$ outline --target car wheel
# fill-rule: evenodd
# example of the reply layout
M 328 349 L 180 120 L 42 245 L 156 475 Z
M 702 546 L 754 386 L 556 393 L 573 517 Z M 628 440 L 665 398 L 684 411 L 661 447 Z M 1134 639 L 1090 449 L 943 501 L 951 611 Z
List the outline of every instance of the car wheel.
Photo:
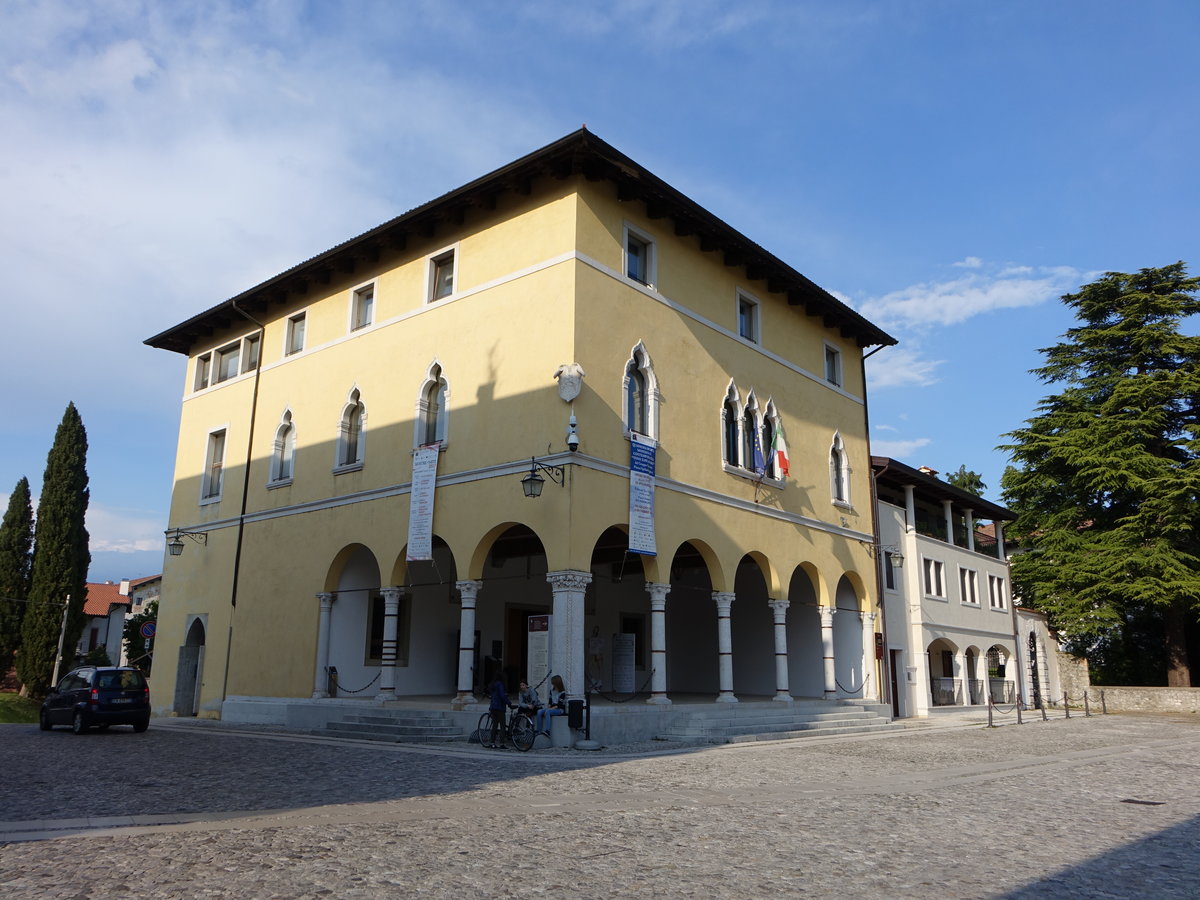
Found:
M 47 711 L 42 709 L 39 716 L 39 726 L 42 731 L 47 731 L 52 729 L 52 727 Z
M 72 722 L 72 732 L 78 735 L 85 734 L 88 730 L 88 725 L 82 712 L 76 710 Z
M 142 733 L 148 729 L 149 724 L 149 720 L 145 719 L 134 723 L 133 726 L 135 732 Z

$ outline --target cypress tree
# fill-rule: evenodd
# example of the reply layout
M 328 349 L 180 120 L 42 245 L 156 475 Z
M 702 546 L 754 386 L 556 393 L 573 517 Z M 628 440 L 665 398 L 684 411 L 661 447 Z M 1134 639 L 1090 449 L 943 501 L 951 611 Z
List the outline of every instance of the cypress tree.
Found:
M 21 628 L 29 586 L 34 523 L 28 479 L 23 476 L 17 483 L 11 495 L 0 529 L 0 676 L 7 672 L 12 665 L 15 652 L 21 645 Z
M 1137 678 L 1186 687 L 1191 681 L 1186 634 L 1200 606 L 1200 338 L 1181 332 L 1181 323 L 1200 313 L 1200 279 L 1188 276 L 1183 262 L 1130 274 L 1111 272 L 1061 299 L 1075 310 L 1079 326 L 1070 329 L 1061 343 L 1045 350 L 1046 364 L 1033 372 L 1062 390 L 1044 399 L 1026 426 L 1010 434 L 1013 462 L 1002 481 L 1005 500 L 1019 516 L 1011 531 L 1027 552 L 1012 557 L 1013 578 L 1025 601 L 1046 612 L 1069 639 L 1071 648 L 1099 664 L 1101 677 Z
M 27 694 L 44 696 L 52 676 L 63 613 L 63 602 L 71 598 L 63 649 L 66 654 L 74 647 L 85 624 L 83 609 L 86 597 L 86 580 L 90 557 L 85 520 L 89 497 L 86 463 L 87 441 L 85 429 L 74 404 L 70 403 L 57 430 L 54 443 L 48 455 L 35 529 L 34 554 L 27 607 L 22 628 L 22 645 L 18 660 L 18 675 Z

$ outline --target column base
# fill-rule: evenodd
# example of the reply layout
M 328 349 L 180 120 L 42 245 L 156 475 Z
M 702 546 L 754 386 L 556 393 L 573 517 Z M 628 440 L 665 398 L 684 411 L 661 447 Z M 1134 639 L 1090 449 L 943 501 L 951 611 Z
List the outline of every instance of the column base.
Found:
M 312 699 L 325 699 L 329 698 L 328 692 L 322 691 L 314 691 L 312 694 Z
M 656 696 L 652 696 L 645 701 L 647 704 L 658 705 L 671 705 L 672 703 L 671 699 L 665 695 L 658 695 Z
M 451 708 L 455 710 L 462 710 L 474 702 L 474 695 L 470 692 L 464 692 L 460 691 L 450 702 Z
M 382 702 L 393 701 L 397 699 L 394 689 L 383 689 L 373 698 L 378 702 Z
M 791 695 L 785 692 L 781 692 L 772 697 L 772 701 L 780 702 L 793 703 L 794 699 Z
M 826 690 L 823 695 L 823 699 L 828 700 L 832 700 L 837 699 L 837 691 L 830 691 Z
M 739 702 L 737 697 L 731 692 L 721 692 L 715 700 L 715 702 L 722 703 L 735 703 Z

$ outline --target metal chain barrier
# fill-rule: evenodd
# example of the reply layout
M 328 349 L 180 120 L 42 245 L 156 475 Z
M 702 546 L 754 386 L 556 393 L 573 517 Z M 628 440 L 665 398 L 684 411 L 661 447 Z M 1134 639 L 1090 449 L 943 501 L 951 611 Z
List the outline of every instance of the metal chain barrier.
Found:
M 1066 691 L 1062 696 L 1065 719 L 1071 718 L 1071 703 L 1082 703 L 1085 717 L 1091 717 L 1090 703 L 1091 699 L 1089 691 L 1085 691 L 1080 697 L 1072 698 Z M 1017 724 L 1023 724 L 1021 713 L 1021 705 L 1019 701 L 1015 702 L 1011 707 L 997 706 L 989 694 L 988 701 L 988 727 L 995 727 L 993 720 L 993 711 L 1002 714 L 1007 714 L 1015 710 L 1017 717 Z M 1104 691 L 1100 691 L 1100 698 L 1102 714 L 1107 714 L 1107 709 Z M 1045 703 L 1041 703 L 1037 708 L 1041 711 L 1042 721 L 1048 721 Z
M 853 696 L 864 691 L 865 688 L 872 676 L 869 673 L 861 686 L 857 689 L 851 690 L 844 687 L 839 680 L 835 678 L 835 684 L 838 689 L 851 696 Z
M 624 703 L 632 701 L 642 694 L 647 693 L 647 687 L 650 683 L 655 671 L 656 670 L 652 669 L 641 686 L 635 691 L 623 697 L 608 694 L 596 688 L 592 688 L 588 693 L 595 693 L 611 703 Z M 599 683 L 599 679 L 590 679 L 588 683 L 593 684 Z
M 359 689 L 353 690 L 343 688 L 340 682 L 336 685 L 336 689 L 335 698 L 339 693 L 352 694 L 356 694 L 367 690 L 379 680 L 381 673 L 377 673 L 375 677 L 365 686 Z

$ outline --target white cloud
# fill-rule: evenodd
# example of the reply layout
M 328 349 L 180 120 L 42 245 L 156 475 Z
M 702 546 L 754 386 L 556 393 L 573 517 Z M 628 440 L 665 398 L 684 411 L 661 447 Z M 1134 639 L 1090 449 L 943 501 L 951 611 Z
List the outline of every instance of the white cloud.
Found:
M 164 545 L 163 524 L 154 514 L 141 510 L 110 508 L 91 503 L 86 514 L 86 524 L 89 534 L 89 548 L 95 552 L 135 553 L 145 551 L 161 551 Z
M 919 387 L 935 384 L 938 380 L 936 373 L 938 368 L 944 361 L 925 358 L 918 347 L 888 347 L 867 359 L 867 378 L 869 390 L 899 387 Z
M 983 265 L 983 261 L 981 258 L 973 256 L 969 256 L 958 262 L 953 263 L 952 266 L 973 269 L 978 269 Z
M 859 311 L 884 327 L 922 328 L 954 325 L 979 315 L 999 310 L 1035 306 L 1060 296 L 1079 284 L 1084 273 L 1067 266 L 1030 268 L 1008 266 L 992 271 L 981 260 L 970 274 L 945 281 L 922 283 L 903 288 L 859 304 Z M 963 266 L 977 258 L 972 257 L 953 265 Z
M 871 442 L 871 452 L 875 455 L 886 456 L 906 462 L 913 452 L 930 444 L 930 438 L 919 438 L 907 440 L 877 440 L 873 438 Z

